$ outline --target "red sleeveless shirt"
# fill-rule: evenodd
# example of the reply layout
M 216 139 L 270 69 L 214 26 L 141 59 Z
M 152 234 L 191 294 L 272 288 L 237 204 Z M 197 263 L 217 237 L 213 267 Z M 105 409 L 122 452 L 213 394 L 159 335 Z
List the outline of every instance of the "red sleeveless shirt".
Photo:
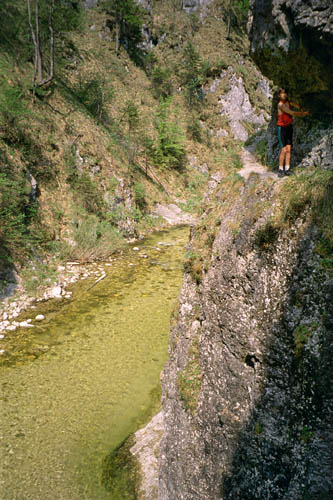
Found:
M 287 113 L 283 112 L 282 114 L 278 114 L 278 118 L 277 125 L 280 126 L 285 127 L 289 125 L 293 122 L 293 117 Z

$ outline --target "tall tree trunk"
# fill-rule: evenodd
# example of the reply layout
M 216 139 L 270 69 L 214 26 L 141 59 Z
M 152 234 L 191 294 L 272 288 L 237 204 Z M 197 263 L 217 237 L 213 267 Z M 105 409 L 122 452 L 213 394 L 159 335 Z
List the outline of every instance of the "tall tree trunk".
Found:
M 35 0 L 35 27 L 36 33 L 35 37 L 37 46 L 36 45 L 37 67 L 37 83 L 39 86 L 43 79 L 42 57 L 41 45 L 40 42 L 39 21 L 39 4 L 38 0 Z
M 115 51 L 117 56 L 119 55 L 120 45 L 120 22 L 117 18 L 116 23 L 116 46 Z
M 28 14 L 29 24 L 34 47 L 34 71 L 33 86 L 42 86 L 51 81 L 54 77 L 54 38 L 53 17 L 55 0 L 51 0 L 49 18 L 50 48 L 50 68 L 48 77 L 43 80 L 43 68 L 42 53 L 40 41 L 39 14 L 39 5 L 38 0 L 35 0 L 35 29 L 32 22 L 31 5 L 29 0 L 27 0 Z
M 227 23 L 227 37 L 226 35 L 227 40 L 230 40 L 231 28 L 231 24 L 233 12 L 232 9 L 232 4 L 231 0 L 229 0 L 228 4 Z
M 33 86 L 35 87 L 36 83 L 42 79 L 42 70 L 41 53 L 40 48 L 39 39 L 37 35 L 37 26 L 36 29 L 36 34 L 32 22 L 31 7 L 30 0 L 27 0 L 28 14 L 29 25 L 30 27 L 32 39 L 34 46 L 34 69 Z M 36 7 L 36 19 L 38 24 L 38 11 Z M 38 0 L 35 5 L 38 6 Z
M 50 36 L 50 65 L 49 76 L 40 82 L 39 85 L 42 86 L 51 81 L 54 77 L 54 33 L 53 22 L 54 4 L 55 0 L 52 0 L 49 15 L 49 20 L 48 24 Z

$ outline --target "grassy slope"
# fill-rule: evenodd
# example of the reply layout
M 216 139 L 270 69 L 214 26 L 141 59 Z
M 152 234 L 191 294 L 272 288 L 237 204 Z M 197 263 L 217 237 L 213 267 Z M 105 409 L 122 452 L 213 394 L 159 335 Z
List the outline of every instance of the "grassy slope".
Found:
M 58 260 L 78 258 L 84 260 L 104 257 L 120 247 L 122 236 L 118 230 L 127 218 L 138 233 L 152 229 L 159 223 L 148 215 L 155 202 L 180 201 L 185 209 L 192 211 L 200 210 L 200 200 L 206 184 L 207 178 L 191 167 L 188 160 L 182 170 L 161 166 L 145 153 L 144 138 L 148 137 L 157 142 L 157 132 L 154 123 L 159 102 L 153 91 L 151 81 L 144 70 L 133 63 L 123 48 L 116 58 L 112 35 L 104 29 L 105 14 L 93 10 L 87 12 L 83 30 L 71 34 L 71 42 L 64 51 L 66 58 L 55 82 L 33 102 L 29 90 L 32 73 L 32 63 L 20 64 L 6 52 L 0 53 L 3 70 L 2 82 L 9 88 L 21 88 L 19 104 L 30 113 L 24 114 L 21 109 L 9 127 L 2 119 L 0 143 L 3 161 L 0 167 L 3 178 L 2 189 L 10 201 L 5 211 L 6 199 L 2 199 L 0 215 L 5 222 L 0 230 L 1 252 L 0 270 L 4 270 L 11 261 L 21 270 L 27 261 L 37 261 L 56 255 Z M 204 103 L 197 107 L 185 106 L 184 89 L 179 90 L 184 61 L 184 48 L 190 39 L 209 69 L 204 80 L 206 90 L 222 66 L 232 65 L 236 72 L 244 78 L 253 103 L 256 99 L 256 87 L 259 75 L 246 55 L 248 51 L 246 36 L 233 30 L 231 42 L 226 40 L 226 31 L 220 8 L 214 6 L 209 15 L 201 23 L 196 16 L 173 11 L 172 2 L 166 1 L 158 8 L 149 22 L 151 31 L 158 37 L 165 33 L 165 40 L 153 49 L 156 65 L 169 68 L 172 96 L 168 119 L 179 124 L 185 136 L 188 124 L 196 123 L 200 131 L 201 141 L 196 140 L 187 132 L 186 145 L 187 159 L 195 156 L 198 164 L 207 164 L 211 173 L 228 166 L 239 146 L 229 138 L 217 138 L 214 133 L 220 128 L 228 129 L 228 122 L 219 114 L 218 95 L 229 89 L 224 78 L 220 80 L 216 94 L 208 94 Z M 26 176 L 28 170 L 38 181 L 39 195 L 35 204 L 30 202 L 31 188 Z M 93 99 L 100 92 L 103 99 L 103 124 L 99 121 Z M 171 197 L 155 182 L 145 176 L 140 169 L 147 166 L 165 186 Z M 138 119 L 131 128 L 126 110 L 129 104 L 137 108 Z M 115 207 L 116 197 L 125 199 Z M 96 86 L 89 91 L 90 83 Z

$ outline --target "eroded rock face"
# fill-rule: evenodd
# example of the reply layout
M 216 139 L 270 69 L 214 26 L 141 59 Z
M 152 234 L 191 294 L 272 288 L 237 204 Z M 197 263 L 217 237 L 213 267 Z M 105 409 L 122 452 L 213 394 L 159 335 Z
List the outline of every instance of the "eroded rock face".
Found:
M 327 168 L 332 168 L 333 151 L 332 144 L 333 90 L 333 3 L 329 0 L 252 0 L 249 21 L 249 31 L 252 55 L 263 73 L 277 85 L 287 89 L 292 99 L 297 101 L 306 109 L 310 110 L 310 117 L 305 119 L 296 119 L 293 165 L 300 163 L 304 166 L 312 165 Z M 269 130 L 268 143 L 268 156 L 271 162 L 276 163 L 279 149 L 276 137 L 276 107 L 277 101 L 273 101 L 272 114 L 272 125 Z
M 219 102 L 221 109 L 221 114 L 228 116 L 231 131 L 235 139 L 239 139 L 243 141 L 247 140 L 249 135 L 244 125 L 244 122 L 250 123 L 258 127 L 264 125 L 266 121 L 262 113 L 260 115 L 256 114 L 256 110 L 251 104 L 249 97 L 244 87 L 242 77 L 237 77 L 231 66 L 224 74 L 228 75 L 230 87 L 229 91 L 220 97 Z
M 300 0 L 252 0 L 251 5 L 250 29 L 251 51 L 263 72 L 277 84 L 288 88 L 295 95 L 302 98 L 306 104 L 317 105 L 317 112 L 333 114 L 333 100 L 332 96 L 333 82 L 333 3 L 329 0 L 309 0 L 305 2 Z M 319 111 L 322 105 L 324 110 Z
M 182 0 L 182 7 L 186 12 L 191 13 L 196 12 L 201 9 L 201 13 L 205 13 L 207 9 L 212 2 L 214 0 Z
M 178 321 L 172 332 L 170 346 L 170 359 L 163 373 L 163 410 L 166 429 L 162 442 L 160 460 L 160 500 L 331 500 L 333 493 L 332 419 L 333 415 L 332 372 L 333 289 L 332 278 L 321 262 L 321 257 L 314 251 L 319 239 L 316 228 L 304 217 L 295 222 L 293 227 L 275 231 L 269 225 L 273 190 L 250 177 L 240 199 L 223 219 L 213 247 L 210 267 L 199 286 L 186 274 L 181 296 Z M 198 346 L 197 373 L 193 367 L 193 346 L 196 341 Z M 263 197 L 267 203 L 258 218 L 254 214 Z M 186 393 L 186 383 L 193 386 L 193 381 L 197 383 L 196 390 Z M 241 223 L 236 233 L 231 223 L 237 218 Z M 183 394 L 193 395 L 192 403 Z

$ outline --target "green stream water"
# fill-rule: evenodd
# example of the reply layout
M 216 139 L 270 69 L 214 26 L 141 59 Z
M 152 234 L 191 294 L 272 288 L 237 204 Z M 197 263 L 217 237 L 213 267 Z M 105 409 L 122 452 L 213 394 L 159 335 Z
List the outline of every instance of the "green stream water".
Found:
M 188 228 L 178 228 L 154 236 L 137 245 L 141 249 L 137 252 L 130 249 L 108 267 L 103 266 L 108 276 L 88 291 L 93 281 L 88 280 L 74 285 L 72 299 L 59 305 L 55 300 L 33 312 L 33 317 L 40 312 L 46 315 L 45 323 L 35 328 L 11 333 L 11 342 L 16 342 L 15 350 L 8 340 L 8 356 L 3 356 L 3 365 L 0 369 L 1 394 L 0 399 L 0 500 L 103 500 L 112 498 L 102 485 L 103 459 L 143 422 L 156 402 L 161 370 L 167 358 L 170 313 L 179 293 L 183 275 L 182 263 L 188 236 Z

